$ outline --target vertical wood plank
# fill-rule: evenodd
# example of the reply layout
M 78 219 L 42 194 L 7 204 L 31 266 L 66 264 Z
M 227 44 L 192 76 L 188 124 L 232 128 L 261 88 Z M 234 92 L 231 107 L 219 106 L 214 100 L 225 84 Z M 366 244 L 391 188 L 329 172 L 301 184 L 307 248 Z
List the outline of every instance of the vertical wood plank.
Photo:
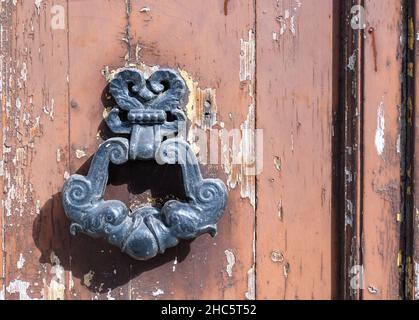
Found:
M 170 1 L 152 0 L 145 3 L 132 2 L 131 29 L 132 40 L 130 47 L 134 49 L 129 58 L 133 62 L 181 69 L 183 75 L 199 87 L 193 90 L 196 96 L 187 108 L 192 134 L 189 140 L 193 142 L 193 135 L 201 129 L 206 131 L 206 135 L 224 136 L 234 130 L 240 132 L 237 142 L 241 147 L 243 158 L 255 151 L 252 135 L 243 128 L 254 129 L 254 70 L 255 66 L 254 45 L 254 1 L 229 1 L 225 10 L 223 1 Z M 254 226 L 255 178 L 246 174 L 246 164 L 233 162 L 235 146 L 219 138 L 219 161 L 202 168 L 205 176 L 215 176 L 225 180 L 230 189 L 228 209 L 220 223 L 217 237 L 212 239 L 208 236 L 201 237 L 190 243 L 188 248 L 183 245 L 169 253 L 170 259 L 160 257 L 150 264 L 132 266 L 132 297 L 155 298 L 152 293 L 159 289 L 164 293 L 156 298 L 197 299 L 255 299 L 254 240 Z M 217 122 L 208 125 L 203 118 L 204 102 L 202 93 L 212 101 L 211 111 Z M 208 155 L 218 155 L 211 145 L 208 149 Z M 153 264 L 154 268 L 147 273 L 142 272 Z M 203 160 L 203 148 L 198 156 Z M 165 280 L 160 279 L 164 273 Z
M 336 103 L 335 89 L 337 84 L 334 50 L 334 1 L 317 0 L 301 1 L 286 0 L 282 1 L 257 1 L 257 126 L 264 129 L 264 161 L 263 172 L 257 179 L 257 298 L 262 299 L 329 299 L 333 296 L 334 278 L 333 238 L 335 234 L 332 212 L 332 129 L 333 110 Z
M 143 63 L 181 69 L 188 83 L 197 83 L 202 90 L 196 88 L 196 100 L 188 106 L 192 114 L 199 114 L 198 109 L 203 110 L 204 101 L 199 97 L 209 93 L 217 119 L 217 124 L 214 129 L 220 129 L 224 124 L 225 129 L 239 128 L 250 116 L 248 112 L 251 101 L 248 86 L 240 83 L 240 67 L 241 39 L 249 42 L 249 32 L 253 27 L 253 1 L 230 4 L 228 17 L 224 15 L 222 0 L 215 5 L 204 2 L 176 1 L 149 1 L 147 5 L 133 1 L 90 1 L 86 2 L 70 2 L 69 15 L 70 37 L 70 92 L 71 116 L 70 151 L 71 173 L 85 169 L 89 156 L 95 152 L 100 139 L 96 138 L 99 130 L 103 130 L 101 124 L 103 107 L 100 98 L 106 83 L 101 74 L 102 69 L 111 70 L 129 63 Z M 254 190 L 254 181 L 243 178 L 242 186 L 231 184 L 235 189 L 230 192 L 230 205 L 225 217 L 220 224 L 218 237 L 214 239 L 204 236 L 190 243 L 186 242 L 149 262 L 136 262 L 104 242 L 81 236 L 71 241 L 71 266 L 77 298 L 177 299 L 228 298 L 254 298 L 253 256 L 254 214 L 250 201 L 254 202 L 254 192 L 249 194 L 250 199 L 241 199 L 247 190 Z M 126 185 L 118 186 L 112 185 L 107 196 L 124 200 L 131 206 L 144 198 L 136 194 L 129 194 Z M 203 168 L 206 176 L 217 176 L 227 180 L 220 164 Z M 151 175 L 150 170 L 131 172 L 131 175 Z M 199 119 L 192 116 L 190 120 L 198 127 Z M 211 19 L 201 19 L 208 12 L 212 12 Z M 232 162 L 227 154 L 225 168 Z
M 405 51 L 400 39 L 404 41 L 405 19 L 402 10 L 402 1 L 354 1 L 347 2 L 343 12 L 342 29 L 345 33 L 342 65 L 344 77 L 343 88 L 344 118 L 344 172 L 344 198 L 342 203 L 344 214 L 342 223 L 345 234 L 343 241 L 343 281 L 344 297 L 351 299 L 394 299 L 404 296 L 403 290 L 404 284 L 402 273 L 405 266 L 406 244 L 405 234 L 406 208 L 400 204 L 407 202 L 403 193 L 407 191 L 403 183 L 402 175 L 404 170 L 402 155 L 406 153 L 403 125 L 404 117 L 402 105 L 405 82 L 403 65 L 405 61 Z
M 361 248 L 362 206 L 361 186 L 362 182 L 362 142 L 362 117 L 360 113 L 363 105 L 363 83 L 362 79 L 363 61 L 363 23 L 362 18 L 354 21 L 354 7 L 358 9 L 355 13 L 362 15 L 362 9 L 364 4 L 362 0 L 345 1 L 341 8 L 341 30 L 342 34 L 340 68 L 341 75 L 340 92 L 340 107 L 337 111 L 338 120 L 335 133 L 338 137 L 337 148 L 341 155 L 338 166 L 339 186 L 337 190 L 339 203 L 338 208 L 339 228 L 334 231 L 340 234 L 341 265 L 339 269 L 341 298 L 356 300 L 360 298 L 360 290 L 353 290 L 354 273 L 362 269 L 355 266 L 362 264 Z M 354 22 L 356 23 L 362 28 L 354 28 Z
M 367 27 L 365 31 L 364 74 L 363 149 L 363 168 L 361 173 L 363 181 L 363 235 L 362 239 L 363 245 L 364 289 L 361 296 L 365 299 L 398 299 L 400 295 L 400 275 L 403 265 L 403 252 L 400 247 L 400 227 L 404 218 L 401 213 L 400 203 L 401 185 L 400 177 L 401 169 L 400 141 L 401 91 L 402 86 L 400 81 L 402 73 L 403 51 L 400 43 L 402 28 L 402 1 L 383 0 L 365 0 Z
M 71 174 L 78 172 L 86 174 L 88 169 L 90 157 L 95 153 L 100 142 L 104 107 L 101 98 L 106 85 L 106 81 L 102 74 L 102 70 L 107 66 L 123 67 L 125 61 L 126 47 L 123 40 L 127 23 L 126 17 L 127 13 L 126 1 L 113 1 L 94 0 L 92 1 L 69 1 L 68 15 L 69 35 L 69 59 L 70 63 L 69 76 L 70 124 L 70 149 L 69 154 Z M 117 248 L 110 246 L 105 240 L 95 239 L 82 235 L 71 237 L 71 268 L 74 284 L 73 299 L 129 299 L 128 285 L 129 281 L 129 265 L 131 261 Z
M 64 174 L 68 167 L 67 155 L 68 149 L 68 139 L 67 76 L 68 69 L 67 52 L 67 34 L 65 29 L 53 29 L 51 25 L 52 2 L 44 2 L 38 5 L 25 1 L 3 3 L 12 14 L 9 21 L 11 26 L 7 40 L 11 56 L 6 56 L 7 78 L 8 83 L 3 94 L 4 101 L 3 106 L 3 136 L 5 235 L 5 269 L 6 285 L 5 295 L 7 299 L 64 299 L 68 280 L 63 265 L 68 264 L 68 233 L 61 233 L 63 225 L 68 227 L 60 206 L 59 192 L 64 182 Z M 53 3 L 65 9 L 66 1 L 56 1 Z

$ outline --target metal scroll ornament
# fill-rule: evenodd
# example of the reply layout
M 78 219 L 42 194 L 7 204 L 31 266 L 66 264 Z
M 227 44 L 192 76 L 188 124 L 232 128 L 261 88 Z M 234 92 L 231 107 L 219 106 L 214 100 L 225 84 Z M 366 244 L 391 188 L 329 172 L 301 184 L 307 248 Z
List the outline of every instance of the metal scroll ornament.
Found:
M 181 239 L 191 239 L 206 233 L 215 236 L 217 229 L 216 224 L 222 216 L 227 200 L 227 190 L 222 181 L 215 179 L 203 179 L 197 159 L 190 146 L 178 133 L 186 126 L 186 116 L 180 108 L 186 94 L 186 86 L 184 81 L 174 70 L 162 69 L 155 72 L 147 79 L 137 69 L 126 68 L 119 71 L 110 82 L 109 91 L 115 102 L 105 121 L 111 131 L 121 137 L 110 138 L 101 144 L 93 158 L 87 176 L 75 174 L 66 181 L 62 194 L 63 203 L 66 214 L 72 222 L 70 229 L 72 234 L 83 233 L 95 238 L 102 237 L 135 259 L 140 260 L 148 260 L 160 253 L 164 253 L 166 249 L 177 245 Z M 177 164 L 181 166 L 186 198 L 185 202 L 170 200 L 160 208 L 144 205 L 132 212 L 120 201 L 114 200 L 104 201 L 104 195 L 108 180 L 108 168 L 110 163 L 120 165 L 130 161 L 154 160 L 160 164 Z

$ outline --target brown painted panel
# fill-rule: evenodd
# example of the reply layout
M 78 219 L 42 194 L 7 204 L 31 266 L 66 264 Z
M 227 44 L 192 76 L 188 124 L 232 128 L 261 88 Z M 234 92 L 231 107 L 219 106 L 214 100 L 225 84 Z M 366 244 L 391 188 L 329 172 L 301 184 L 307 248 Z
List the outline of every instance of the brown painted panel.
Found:
M 337 84 L 334 67 L 334 1 L 317 0 L 303 1 L 278 1 L 257 1 L 257 127 L 264 129 L 264 159 L 263 172 L 257 179 L 257 298 L 262 299 L 330 299 L 333 295 L 334 260 L 333 253 L 334 237 L 332 210 L 332 114 L 336 101 L 334 91 Z
M 69 155 L 71 174 L 78 172 L 85 174 L 88 168 L 90 158 L 96 151 L 101 139 L 103 105 L 102 94 L 106 86 L 102 71 L 106 65 L 123 65 L 125 50 L 122 40 L 126 22 L 125 18 L 126 8 L 124 1 L 95 1 L 70 1 L 68 9 L 69 75 L 70 127 L 70 151 Z M 83 235 L 71 238 L 71 246 L 70 250 L 71 260 L 68 266 L 73 278 L 74 288 L 72 292 L 72 299 L 96 299 L 100 298 L 129 299 L 128 285 L 129 281 L 129 259 L 117 249 L 100 240 L 95 240 Z
M 362 252 L 363 256 L 364 278 L 364 288 L 362 295 L 364 299 L 399 299 L 399 268 L 402 262 L 399 250 L 401 214 L 400 201 L 400 178 L 401 168 L 400 147 L 401 83 L 403 52 L 400 44 L 401 32 L 401 2 L 392 0 L 365 0 L 367 30 L 365 34 L 364 71 L 363 146 L 363 167 L 360 172 L 363 180 L 363 202 L 362 206 L 363 220 Z
M 106 135 L 102 122 L 102 107 L 101 94 L 107 83 L 101 74 L 101 69 L 112 70 L 132 62 L 143 68 L 147 68 L 141 63 L 181 69 L 194 95 L 187 111 L 195 131 L 208 125 L 199 118 L 206 99 L 212 102 L 212 112 L 216 115 L 217 123 L 209 125 L 213 129 L 238 129 L 247 120 L 252 125 L 252 115 L 248 110 L 252 100 L 246 82 L 240 83 L 240 54 L 244 41 L 251 48 L 253 39 L 249 39 L 249 31 L 254 27 L 253 0 L 229 4 L 228 11 L 229 16 L 225 16 L 222 0 L 211 4 L 206 1 L 147 1 L 147 8 L 137 2 L 95 0 L 87 2 L 70 2 L 69 12 L 70 88 L 71 112 L 70 133 L 70 145 L 71 173 L 82 170 L 88 159 L 95 152 L 101 136 Z M 253 250 L 254 211 L 245 193 L 249 191 L 249 196 L 254 203 L 254 181 L 243 177 L 241 182 L 231 184 L 229 207 L 219 227 L 219 235 L 214 239 L 204 236 L 192 242 L 186 242 L 149 262 L 136 262 L 103 242 L 81 236 L 71 241 L 71 267 L 77 298 L 98 298 L 163 299 L 234 298 L 241 299 L 254 297 Z M 176 177 L 175 173 L 154 167 L 135 166 L 136 173 L 129 168 L 121 169 L 122 179 L 137 175 L 143 182 L 128 180 L 119 181 L 109 187 L 107 197 L 122 199 L 133 207 L 140 201 L 150 201 L 161 196 L 157 191 L 167 186 L 166 175 Z M 206 176 L 217 176 L 227 181 L 223 166 L 219 163 L 203 168 Z M 229 172 L 231 147 L 223 143 L 225 160 L 224 169 Z M 228 179 L 235 180 L 240 167 L 234 165 Z M 253 56 L 244 67 L 255 65 Z M 153 175 L 146 180 L 141 176 Z
M 60 230 L 69 228 L 63 217 L 58 194 L 64 182 L 64 174 L 68 167 L 68 118 L 67 75 L 68 69 L 67 48 L 67 34 L 63 29 L 51 30 L 51 3 L 43 3 L 38 6 L 28 2 L 18 1 L 15 6 L 11 1 L 4 5 L 12 13 L 9 22 L 11 27 L 8 31 L 8 44 L 11 48 L 4 60 L 7 77 L 3 82 L 5 103 L 3 109 L 4 115 L 3 130 L 4 189 L 5 269 L 5 298 L 10 299 L 63 299 L 68 278 L 62 266 L 68 262 L 68 232 L 61 233 Z M 55 4 L 65 6 L 65 1 L 56 1 Z

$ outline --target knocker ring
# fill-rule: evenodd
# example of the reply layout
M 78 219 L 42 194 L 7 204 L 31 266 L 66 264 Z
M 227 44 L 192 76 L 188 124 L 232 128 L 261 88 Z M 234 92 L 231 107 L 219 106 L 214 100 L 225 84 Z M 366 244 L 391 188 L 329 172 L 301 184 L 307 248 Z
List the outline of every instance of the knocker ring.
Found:
M 136 260 L 148 260 L 160 253 L 164 253 L 166 249 L 177 245 L 181 239 L 192 239 L 206 233 L 215 236 L 217 229 L 216 225 L 223 213 L 227 203 L 227 190 L 223 182 L 217 179 L 203 179 L 197 159 L 189 144 L 178 134 L 186 125 L 186 117 L 181 107 L 186 95 L 186 86 L 184 81 L 175 71 L 168 69 L 157 70 L 147 79 L 136 68 L 123 68 L 114 75 L 109 85 L 109 91 L 115 102 L 105 119 L 107 126 L 118 136 L 109 139 L 100 145 L 92 160 L 87 176 L 74 174 L 65 182 L 62 193 L 62 199 L 65 212 L 72 223 L 70 228 L 71 234 L 83 233 L 95 238 L 102 237 Z M 108 169 L 110 163 L 120 165 L 130 161 L 144 161 L 153 159 L 159 164 L 179 164 L 182 170 L 183 183 L 185 187 L 186 201 L 169 200 L 160 208 L 145 205 L 131 212 L 125 204 L 117 200 L 103 200 L 109 176 Z

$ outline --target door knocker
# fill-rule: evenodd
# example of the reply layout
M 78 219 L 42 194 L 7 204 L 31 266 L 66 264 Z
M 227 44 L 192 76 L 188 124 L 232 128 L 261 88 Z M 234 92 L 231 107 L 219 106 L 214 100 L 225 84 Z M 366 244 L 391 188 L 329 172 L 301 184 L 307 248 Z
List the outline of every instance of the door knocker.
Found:
M 187 93 L 185 82 L 175 71 L 168 69 L 157 70 L 147 79 L 136 68 L 123 68 L 115 74 L 109 85 L 109 92 L 115 103 L 105 120 L 107 125 L 118 137 L 110 138 L 100 145 L 92 160 L 87 176 L 74 174 L 65 182 L 62 194 L 64 210 L 71 221 L 70 232 L 74 235 L 80 232 L 95 238 L 102 237 L 135 259 L 140 260 L 148 260 L 160 253 L 164 253 L 166 249 L 177 245 L 181 239 L 191 239 L 206 233 L 215 236 L 217 229 L 216 224 L 223 214 L 227 200 L 227 190 L 222 180 L 202 178 L 198 161 L 190 146 L 178 133 L 186 126 L 186 117 L 181 107 Z M 110 163 L 120 165 L 130 161 L 143 161 L 154 160 L 159 164 L 178 164 L 181 168 L 186 197 L 186 201 L 169 200 L 160 208 L 145 205 L 131 212 L 125 204 L 117 200 L 104 201 L 104 195 L 108 180 L 108 167 Z

